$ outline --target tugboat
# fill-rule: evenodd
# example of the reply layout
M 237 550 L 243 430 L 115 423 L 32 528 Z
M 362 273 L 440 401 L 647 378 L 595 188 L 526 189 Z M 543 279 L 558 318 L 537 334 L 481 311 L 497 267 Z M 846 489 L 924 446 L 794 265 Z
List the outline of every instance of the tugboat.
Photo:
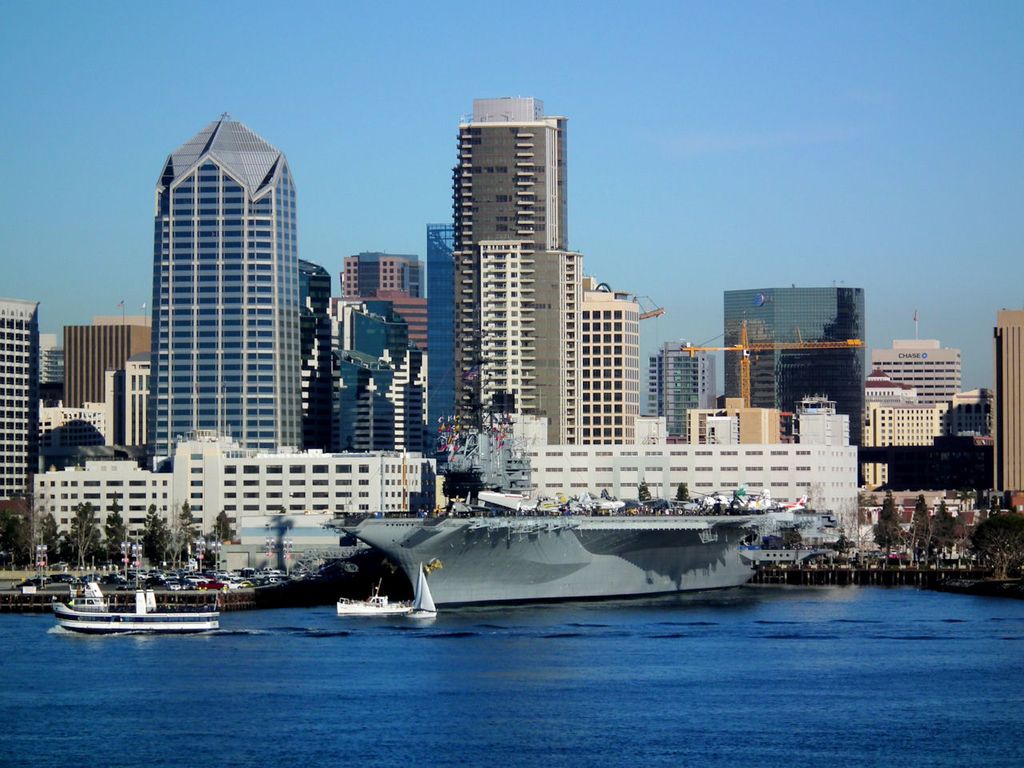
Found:
M 136 590 L 134 611 L 122 611 L 112 610 L 107 599 L 96 582 L 89 582 L 82 595 L 73 597 L 66 603 L 54 601 L 53 611 L 59 625 L 68 630 L 81 633 L 98 634 L 146 633 L 163 634 L 195 633 L 219 629 L 219 612 L 213 603 L 201 611 L 178 611 L 158 610 L 153 590 Z

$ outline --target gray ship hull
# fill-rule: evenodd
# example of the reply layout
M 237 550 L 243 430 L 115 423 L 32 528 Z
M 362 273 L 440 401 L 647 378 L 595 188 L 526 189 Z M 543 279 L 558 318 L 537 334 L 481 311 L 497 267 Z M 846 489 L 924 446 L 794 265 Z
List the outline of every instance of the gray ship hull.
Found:
M 582 517 L 512 517 L 416 519 L 387 518 L 366 520 L 345 529 L 395 560 L 412 581 L 420 564 L 428 566 L 430 588 L 437 606 L 568 600 L 624 598 L 733 587 L 746 583 L 754 572 L 751 564 L 740 557 L 738 546 L 749 531 L 753 518 L 736 516 Z

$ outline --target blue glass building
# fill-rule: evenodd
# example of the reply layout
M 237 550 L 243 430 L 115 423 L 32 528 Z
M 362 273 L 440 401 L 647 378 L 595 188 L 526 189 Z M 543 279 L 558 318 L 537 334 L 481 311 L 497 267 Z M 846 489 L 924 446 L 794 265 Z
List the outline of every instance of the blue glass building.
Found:
M 455 267 L 453 254 L 454 228 L 451 224 L 427 224 L 428 347 L 428 432 L 436 429 L 439 418 L 452 415 L 455 410 L 455 336 L 454 279 Z
M 149 426 L 150 455 L 170 456 L 176 439 L 194 430 L 209 430 L 232 436 L 246 447 L 265 449 L 300 445 L 302 438 L 299 331 L 299 283 L 297 259 L 295 189 L 285 155 L 226 114 L 202 130 L 168 157 L 156 189 L 153 286 L 152 361 Z
M 724 295 L 724 345 L 731 346 L 739 343 L 742 323 L 746 321 L 749 342 L 841 342 L 851 339 L 865 340 L 864 291 L 860 288 L 832 287 L 828 288 L 790 287 L 726 291 Z M 775 408 L 794 413 L 797 405 L 805 396 L 821 395 L 836 402 L 837 413 L 849 415 L 851 443 L 859 445 L 864 394 L 864 346 L 850 349 L 799 349 L 759 352 L 751 356 L 751 404 L 755 407 Z M 725 389 L 727 398 L 741 396 L 738 353 L 727 353 L 725 357 Z
M 302 388 L 303 434 L 302 447 L 307 450 L 316 449 L 327 452 L 331 450 L 333 373 L 332 366 L 333 355 L 332 323 L 329 311 L 331 292 L 331 277 L 327 270 L 319 265 L 300 259 L 298 263 L 301 308 L 300 317 L 301 372 Z

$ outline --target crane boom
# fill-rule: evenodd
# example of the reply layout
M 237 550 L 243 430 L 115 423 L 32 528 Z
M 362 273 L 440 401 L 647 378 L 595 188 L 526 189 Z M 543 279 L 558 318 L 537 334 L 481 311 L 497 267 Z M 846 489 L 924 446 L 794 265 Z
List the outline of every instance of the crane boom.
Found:
M 750 355 L 753 352 L 764 352 L 784 350 L 819 350 L 852 349 L 863 347 L 865 343 L 859 339 L 849 339 L 837 341 L 760 342 L 749 343 L 746 319 L 741 323 L 739 344 L 729 346 L 699 346 L 683 345 L 680 350 L 687 352 L 692 357 L 698 352 L 724 351 L 741 353 L 740 365 L 741 395 L 745 407 L 749 408 L 751 404 Z

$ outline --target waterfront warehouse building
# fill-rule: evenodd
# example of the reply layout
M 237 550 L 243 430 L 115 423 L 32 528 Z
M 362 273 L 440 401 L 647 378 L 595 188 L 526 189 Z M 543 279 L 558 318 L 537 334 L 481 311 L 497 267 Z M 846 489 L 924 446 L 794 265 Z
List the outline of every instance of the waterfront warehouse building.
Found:
M 533 495 L 548 496 L 589 494 L 596 497 L 603 492 L 622 499 L 637 499 L 639 483 L 645 483 L 655 498 L 673 499 L 680 484 L 685 483 L 691 498 L 745 488 L 750 494 L 768 490 L 773 499 L 787 504 L 809 495 L 813 506 L 846 516 L 855 513 L 857 494 L 857 448 L 849 445 L 829 444 L 783 444 L 779 443 L 700 445 L 670 444 L 657 437 L 665 434 L 664 418 L 638 418 L 635 443 L 610 445 L 557 445 L 545 443 L 546 428 L 525 417 L 517 422 L 516 433 L 531 461 Z
M 994 333 L 995 401 L 994 436 L 995 440 L 994 469 L 994 488 L 999 491 L 1024 491 L 1024 310 L 1003 310 L 997 311 L 997 320 Z
M 542 101 L 532 98 L 475 99 L 472 116 L 459 123 L 458 161 L 453 174 L 455 289 L 455 362 L 456 410 L 466 419 L 476 422 L 481 409 L 496 401 L 513 406 L 517 413 L 547 416 L 552 441 L 577 442 L 579 423 L 580 350 L 579 325 L 583 256 L 568 251 L 566 153 L 566 118 L 545 115 Z
M 852 443 L 860 444 L 865 372 L 863 347 L 839 349 L 813 349 L 813 342 L 844 342 L 851 339 L 863 341 L 865 337 L 864 293 L 862 288 L 832 287 L 791 287 L 725 291 L 724 297 L 724 346 L 739 345 L 742 323 L 746 323 L 748 341 L 752 344 L 809 344 L 808 348 L 759 351 L 750 355 L 751 405 L 792 413 L 805 396 L 821 396 L 835 402 L 838 413 L 849 416 Z M 728 397 L 741 397 L 740 353 L 726 352 L 725 357 L 725 392 Z
M 961 389 L 961 353 L 959 349 L 942 348 L 938 340 L 915 340 L 893 340 L 891 349 L 876 349 L 871 351 L 871 369 L 881 369 L 894 382 L 913 386 L 917 393 L 917 402 L 925 404 L 948 403 Z
M 453 231 L 452 224 L 427 224 L 427 273 L 428 331 L 428 433 L 438 425 L 443 418 L 451 417 L 455 411 L 455 337 Z
M 0 423 L 4 427 L 0 431 L 0 501 L 30 490 L 30 476 L 36 469 L 38 450 L 39 331 L 37 302 L 0 298 L 0 341 L 4 347 L 5 363 L 0 370 L 0 381 L 4 395 L 0 402 Z
M 156 457 L 172 455 L 176 439 L 197 430 L 212 430 L 232 435 L 244 447 L 271 450 L 283 446 L 299 447 L 302 437 L 300 375 L 299 284 L 297 257 L 295 189 L 285 155 L 240 123 L 224 114 L 168 156 L 156 188 L 152 323 L 152 366 L 149 429 L 149 452 Z
M 417 454 L 394 452 L 335 454 L 319 452 L 264 452 L 245 448 L 226 438 L 200 433 L 178 443 L 170 473 L 140 469 L 134 462 L 104 460 L 35 476 L 36 503 L 40 514 L 53 513 L 61 532 L 68 532 L 77 505 L 88 501 L 95 508 L 101 531 L 113 502 L 117 500 L 132 534 L 140 536 L 150 504 L 171 524 L 187 500 L 196 525 L 204 532 L 212 530 L 220 512 L 224 511 L 236 532 L 245 516 L 288 513 L 301 515 L 306 513 L 339 515 L 361 512 L 393 512 L 434 506 L 434 462 Z

